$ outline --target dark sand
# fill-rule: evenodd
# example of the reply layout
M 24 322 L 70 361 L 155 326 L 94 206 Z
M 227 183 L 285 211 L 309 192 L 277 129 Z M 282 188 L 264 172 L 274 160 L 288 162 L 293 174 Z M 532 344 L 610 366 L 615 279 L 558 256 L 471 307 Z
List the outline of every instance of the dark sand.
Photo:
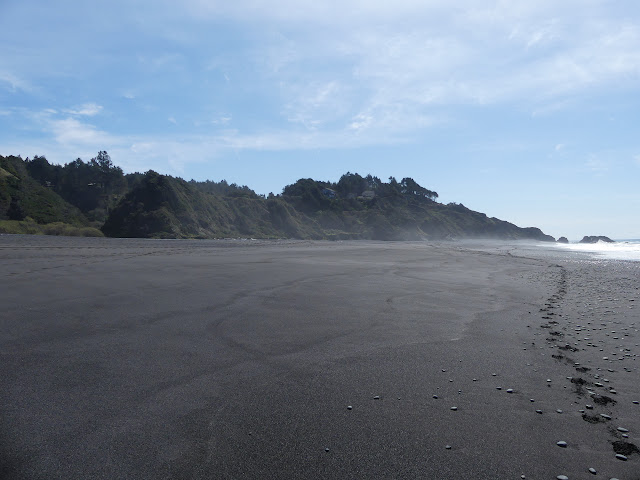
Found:
M 348 242 L 166 241 L 0 236 L 0 456 L 0 479 L 306 478 L 552 479 L 561 474 L 573 479 L 594 477 L 632 480 L 640 478 L 640 454 L 628 453 L 628 461 L 616 460 L 613 443 L 631 452 L 640 439 L 640 383 L 638 368 L 640 263 L 601 261 L 518 245 Z M 617 402 L 602 405 L 605 396 Z M 627 438 L 616 427 L 628 428 Z

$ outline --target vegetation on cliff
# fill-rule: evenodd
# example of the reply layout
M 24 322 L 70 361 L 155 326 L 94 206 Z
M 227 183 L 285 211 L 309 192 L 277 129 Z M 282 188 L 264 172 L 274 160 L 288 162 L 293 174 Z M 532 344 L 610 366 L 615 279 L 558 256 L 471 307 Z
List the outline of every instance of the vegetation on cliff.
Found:
M 99 152 L 98 156 L 86 163 L 79 159 L 63 166 L 49 164 L 45 157 L 23 160 L 18 157 L 0 157 L 0 220 L 29 221 L 38 225 L 56 222 L 82 227 L 100 227 L 106 236 L 156 238 L 215 238 L 238 237 L 320 239 L 369 239 L 392 240 L 441 239 L 473 237 L 554 241 L 537 228 L 523 228 L 469 209 L 460 203 L 442 204 L 437 202 L 438 194 L 407 177 L 399 181 L 392 177 L 385 182 L 374 176 L 347 172 L 336 182 L 302 179 L 285 187 L 280 195 L 260 196 L 246 186 L 210 181 L 203 182 L 187 181 L 151 171 L 126 175 L 114 165 L 106 152 Z

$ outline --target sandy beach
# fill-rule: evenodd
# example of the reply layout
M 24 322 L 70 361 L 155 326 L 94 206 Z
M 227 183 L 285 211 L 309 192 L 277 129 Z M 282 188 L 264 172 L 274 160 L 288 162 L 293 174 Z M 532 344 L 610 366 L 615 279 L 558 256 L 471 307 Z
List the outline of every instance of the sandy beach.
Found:
M 607 261 L 521 244 L 397 242 L 199 241 L 40 237 L 0 235 L 0 477 L 7 479 L 252 479 L 256 478 L 347 479 L 516 479 L 594 478 L 640 480 L 640 410 L 639 345 L 640 262 Z

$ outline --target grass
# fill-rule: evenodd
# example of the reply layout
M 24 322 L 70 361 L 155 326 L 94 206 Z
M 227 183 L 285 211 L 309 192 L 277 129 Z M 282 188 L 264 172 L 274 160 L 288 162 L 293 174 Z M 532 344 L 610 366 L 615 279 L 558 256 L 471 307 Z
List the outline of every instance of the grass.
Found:
M 104 237 L 103 233 L 95 227 L 79 227 L 61 222 L 56 222 L 45 224 L 39 224 L 28 217 L 23 221 L 9 220 L 0 220 L 0 233 L 7 234 L 27 234 L 44 235 L 67 236 L 96 237 Z

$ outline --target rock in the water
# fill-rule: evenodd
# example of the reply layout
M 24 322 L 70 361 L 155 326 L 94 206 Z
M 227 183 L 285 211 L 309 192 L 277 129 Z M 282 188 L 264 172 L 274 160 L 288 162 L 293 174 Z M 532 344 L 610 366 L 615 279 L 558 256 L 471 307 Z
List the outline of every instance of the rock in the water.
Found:
M 582 240 L 581 239 L 579 243 L 583 243 L 592 244 L 598 243 L 600 241 L 608 243 L 615 243 L 614 241 L 609 238 L 605 236 L 584 236 Z
M 569 242 L 567 238 L 563 236 L 557 240 L 557 244 L 558 243 L 568 244 Z

